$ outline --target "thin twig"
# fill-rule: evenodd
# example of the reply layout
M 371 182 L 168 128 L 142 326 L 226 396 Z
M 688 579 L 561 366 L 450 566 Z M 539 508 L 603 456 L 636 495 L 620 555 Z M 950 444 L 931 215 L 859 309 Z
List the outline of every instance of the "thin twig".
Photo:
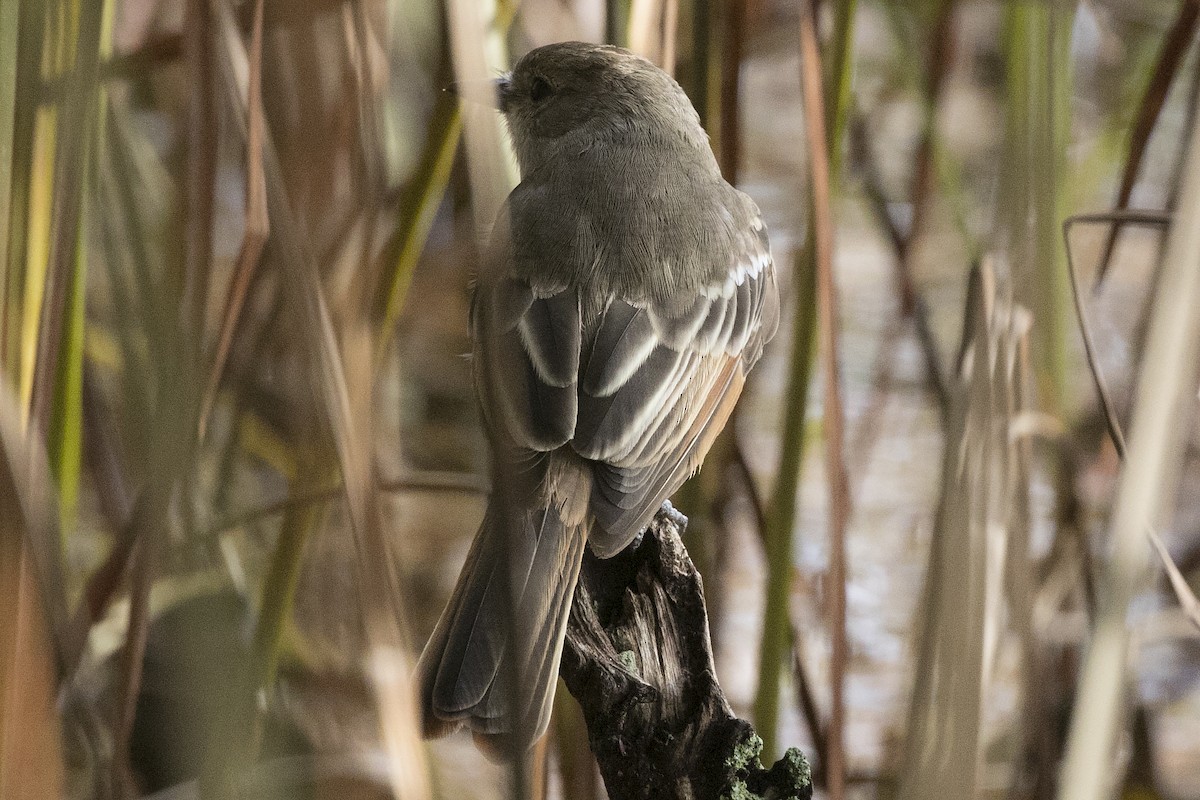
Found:
M 443 492 L 485 496 L 490 490 L 490 485 L 483 479 L 476 476 L 449 472 L 430 472 L 417 472 L 405 477 L 381 481 L 378 488 L 385 493 Z M 289 496 L 279 501 L 226 518 L 209 528 L 205 535 L 212 536 L 237 528 L 248 526 L 296 507 L 330 501 L 343 493 L 343 487 L 338 484 Z
M 1075 215 L 1063 220 L 1062 230 L 1068 275 L 1079 328 L 1084 344 L 1085 354 L 1110 435 L 1121 459 L 1125 458 L 1126 446 L 1119 419 L 1098 359 L 1097 349 L 1089 320 L 1085 309 L 1083 295 L 1078 274 L 1074 264 L 1070 235 L 1071 228 L 1078 223 L 1110 223 L 1117 219 L 1144 225 L 1166 226 L 1170 224 L 1170 216 L 1160 212 L 1140 210 L 1118 210 L 1113 212 Z M 1098 282 L 1104 276 L 1098 276 Z
M 1172 25 L 1166 34 L 1149 84 L 1139 106 L 1130 140 L 1127 159 L 1115 205 L 1116 209 L 1123 210 L 1128 204 L 1153 132 L 1175 75 L 1185 58 L 1193 39 L 1200 14 L 1200 0 L 1184 0 Z M 1117 220 L 1107 235 L 1097 271 L 1097 284 L 1102 283 L 1107 275 L 1117 242 L 1123 220 Z
M 864 187 L 877 219 L 883 226 L 894 253 L 895 278 L 902 312 L 913 320 L 915 333 L 922 352 L 928 388 L 938 404 L 939 410 L 944 420 L 949 404 L 949 400 L 939 347 L 933 334 L 927 303 L 917 289 L 911 272 L 912 237 L 916 228 L 911 225 L 907 233 L 902 231 L 891 214 L 877 163 L 869 144 L 865 121 L 861 115 L 855 115 L 850 130 L 851 146 L 862 171 Z M 927 192 L 927 184 L 921 184 L 920 191 Z
M 234 276 L 228 290 L 217 346 L 210 369 L 199 413 L 199 439 L 203 439 L 232 345 L 234 336 L 238 329 L 249 290 L 270 231 L 262 153 L 264 130 L 264 113 L 262 103 L 262 66 L 263 0 L 255 2 L 254 18 L 249 55 L 249 68 L 246 152 L 246 197 L 243 238 L 237 258 Z
M 1192 591 L 1187 581 L 1172 558 L 1159 534 L 1152 528 L 1148 528 L 1148 535 L 1158 554 L 1166 572 L 1171 586 L 1187 619 L 1200 631 L 1200 601 Z
M 824 435 L 829 496 L 830 536 L 831 696 L 827 742 L 827 787 L 831 800 L 841 800 L 845 793 L 844 716 L 843 684 L 847 659 L 845 607 L 846 597 L 845 536 L 849 502 L 843 450 L 844 424 L 838 357 L 838 307 L 833 272 L 833 223 L 830 196 L 830 158 L 827 136 L 819 43 L 813 11 L 809 4 L 801 3 L 801 24 L 803 100 L 811 174 L 819 325 L 824 395 Z
M 130 596 L 126 638 L 121 654 L 121 671 L 118 712 L 115 739 L 117 754 L 112 763 L 111 782 L 116 797 L 128 797 L 132 786 L 131 761 L 131 741 L 141 681 L 150 620 L 150 593 L 157 566 L 156 562 L 164 531 L 150 530 L 139 525 L 141 535 L 133 535 L 128 538 L 134 542 L 130 580 Z M 151 512 L 146 519 L 152 523 L 163 519 L 164 515 Z
M 851 492 L 852 508 L 857 506 L 856 499 L 861 496 L 870 465 L 872 453 L 883 429 L 884 415 L 892 387 L 897 348 L 903 329 L 904 317 L 895 317 L 888 322 L 879 338 L 879 345 L 872 371 L 871 392 L 866 407 L 860 414 L 848 448 L 849 474 L 856 476 L 856 485 Z

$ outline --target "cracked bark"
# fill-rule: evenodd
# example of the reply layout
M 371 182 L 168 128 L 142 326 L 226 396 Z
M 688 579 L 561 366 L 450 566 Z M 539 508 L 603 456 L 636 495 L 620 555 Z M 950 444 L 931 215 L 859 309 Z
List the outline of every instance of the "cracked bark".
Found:
M 803 755 L 793 747 L 768 770 L 758 761 L 762 743 L 750 723 L 735 716 L 716 679 L 701 580 L 680 539 L 686 519 L 664 506 L 638 541 L 612 559 L 600 560 L 588 553 L 572 606 L 560 674 L 583 709 L 591 743 L 611 800 L 665 799 L 670 800 L 784 800 L 812 798 L 811 771 Z

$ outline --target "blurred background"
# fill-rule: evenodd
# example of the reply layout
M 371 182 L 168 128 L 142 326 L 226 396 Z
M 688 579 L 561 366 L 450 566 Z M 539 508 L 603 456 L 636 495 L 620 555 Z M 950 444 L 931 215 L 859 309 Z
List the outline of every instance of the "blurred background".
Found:
M 673 72 L 696 104 L 725 174 L 763 208 L 780 277 L 785 317 L 721 441 L 675 503 L 691 520 L 685 542 L 704 579 L 719 678 L 736 711 L 759 728 L 766 764 L 796 745 L 814 762 L 818 795 L 839 798 L 1200 798 L 1200 618 L 1187 585 L 1200 583 L 1200 464 L 1192 382 L 1183 406 L 1135 391 L 1141 373 L 1196 376 L 1183 338 L 1174 362 L 1142 359 L 1166 291 L 1168 222 L 1200 218 L 1184 190 L 1200 74 L 1192 0 L 520 0 L 0 0 L 0 798 L 180 797 L 508 798 L 506 771 L 480 756 L 465 733 L 428 744 L 418 738 L 410 670 L 448 595 L 481 516 L 488 485 L 486 449 L 471 391 L 466 316 L 479 249 L 515 173 L 498 115 L 442 92 L 451 81 L 496 76 L 531 47 L 564 39 L 618 42 Z M 1158 448 L 1152 533 L 1109 525 L 1128 488 L 1117 480 L 1135 398 L 1169 409 L 1173 426 Z M 578 706 L 560 690 L 550 735 L 534 752 L 537 798 L 604 798 Z M 1104 653 L 1087 647 L 1092 629 L 1132 632 Z M 809 234 L 824 208 L 833 213 L 831 252 Z M 1073 295 L 1062 223 L 1087 213 L 1068 238 L 1079 287 Z M 1077 692 L 1084 671 L 1093 669 L 1108 690 Z M 1084 349 L 1076 302 L 1090 321 L 1093 358 Z M 810 180 L 814 154 L 828 166 L 829 182 Z M 1106 377 L 1109 414 L 1097 399 L 1094 374 Z

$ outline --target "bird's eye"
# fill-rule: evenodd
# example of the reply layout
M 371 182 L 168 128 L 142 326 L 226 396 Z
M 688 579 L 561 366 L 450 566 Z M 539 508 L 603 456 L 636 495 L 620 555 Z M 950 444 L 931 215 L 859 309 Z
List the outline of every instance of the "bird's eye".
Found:
M 540 77 L 533 78 L 530 88 L 530 98 L 535 103 L 539 103 L 551 94 L 553 90 L 549 83 Z

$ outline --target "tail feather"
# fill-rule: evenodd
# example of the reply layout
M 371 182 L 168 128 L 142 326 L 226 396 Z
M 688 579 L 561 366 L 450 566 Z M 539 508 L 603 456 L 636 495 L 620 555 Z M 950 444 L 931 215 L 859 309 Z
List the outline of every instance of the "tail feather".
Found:
M 505 515 L 489 507 L 449 603 L 421 657 L 419 667 L 425 735 L 440 736 L 466 724 L 490 750 L 502 753 L 513 735 L 520 746 L 529 747 L 545 732 L 549 719 L 568 616 L 586 542 L 585 528 L 564 524 L 556 510 L 546 508 Z M 504 593 L 511 586 L 511 604 Z

